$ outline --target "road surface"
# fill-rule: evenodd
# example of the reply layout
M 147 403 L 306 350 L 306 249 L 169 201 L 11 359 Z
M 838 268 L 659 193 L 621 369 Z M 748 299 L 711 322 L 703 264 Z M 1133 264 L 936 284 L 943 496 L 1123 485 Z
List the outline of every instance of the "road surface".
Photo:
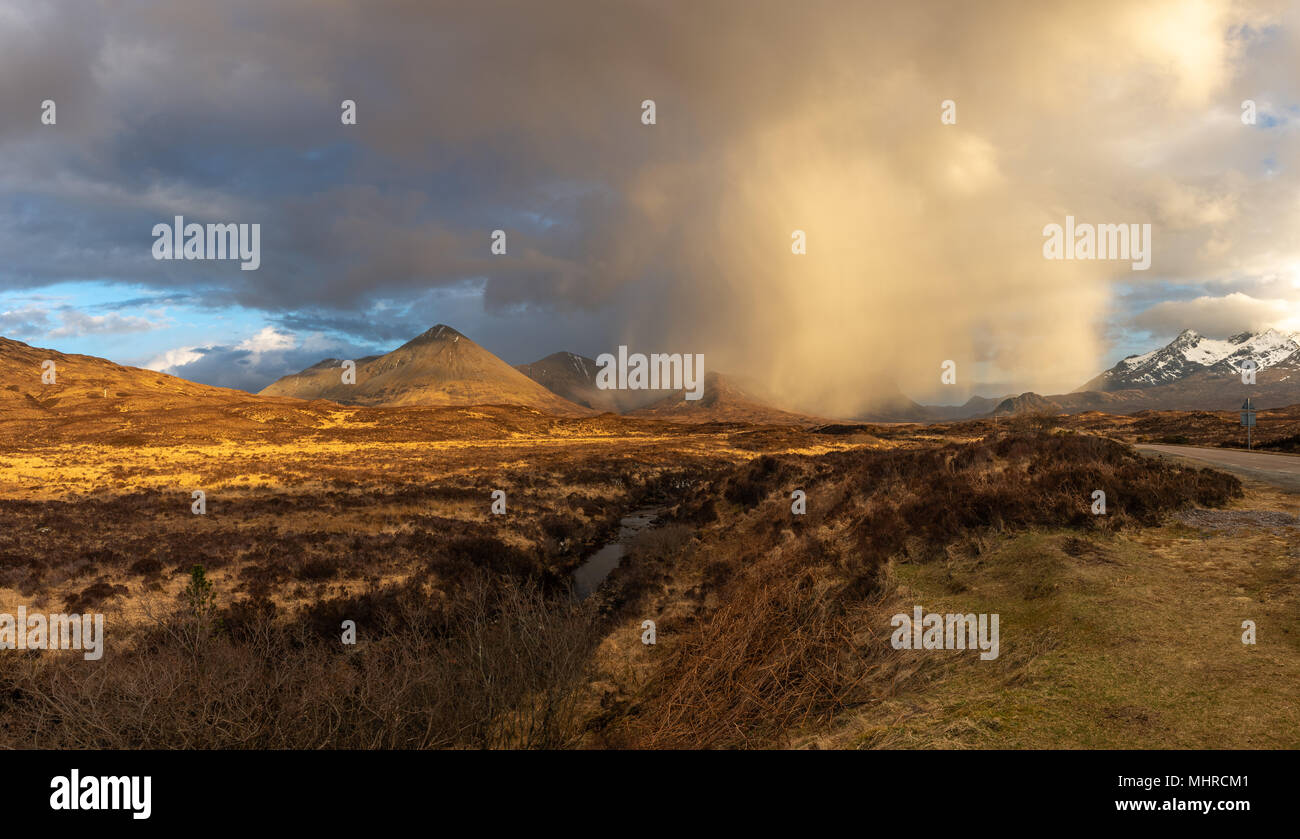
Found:
M 1289 455 L 1238 450 L 1169 445 L 1142 445 L 1135 446 L 1139 451 L 1199 460 L 1242 477 L 1260 481 L 1291 492 L 1300 494 L 1300 457 Z

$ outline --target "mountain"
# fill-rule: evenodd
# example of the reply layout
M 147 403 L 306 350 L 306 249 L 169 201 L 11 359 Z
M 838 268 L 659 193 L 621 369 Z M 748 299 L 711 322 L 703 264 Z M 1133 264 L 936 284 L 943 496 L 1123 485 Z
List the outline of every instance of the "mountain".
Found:
M 1255 360 L 1260 371 L 1294 358 L 1300 364 L 1300 342 L 1297 335 L 1270 329 L 1257 333 L 1242 333 L 1223 340 L 1209 339 L 1188 328 L 1165 347 L 1140 355 L 1130 356 L 1080 387 L 1075 392 L 1094 391 L 1106 392 L 1137 388 L 1149 388 L 1180 382 L 1205 371 L 1224 376 L 1240 375 L 1241 363 L 1249 358 Z
M 603 412 L 626 413 L 646 406 L 673 393 L 671 390 L 602 390 L 596 386 L 597 361 L 572 352 L 557 352 L 530 364 L 515 365 L 515 369 L 562 398 L 582 406 Z
M 345 404 L 377 406 L 509 404 L 523 406 L 559 416 L 586 416 L 592 412 L 548 390 L 451 327 L 439 324 L 389 353 L 357 360 L 355 384 L 343 384 L 341 361 L 329 358 L 300 372 L 279 379 L 259 393 L 265 396 L 286 396 L 308 399 L 322 398 Z
M 827 419 L 785 410 L 772 406 L 757 385 L 739 378 L 708 371 L 705 375 L 702 398 L 688 401 L 684 390 L 679 390 L 629 414 L 634 417 L 642 417 L 694 423 L 719 422 L 743 422 L 757 424 L 814 425 L 828 423 Z

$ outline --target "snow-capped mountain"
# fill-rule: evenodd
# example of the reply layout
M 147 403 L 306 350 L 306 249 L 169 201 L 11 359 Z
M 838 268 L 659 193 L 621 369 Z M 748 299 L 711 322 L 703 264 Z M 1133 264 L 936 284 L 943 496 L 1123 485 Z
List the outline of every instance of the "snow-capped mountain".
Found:
M 1110 369 L 1081 386 L 1076 392 L 1093 391 L 1107 392 L 1138 388 L 1151 388 L 1182 381 L 1201 372 L 1229 375 L 1239 372 L 1244 361 L 1255 360 L 1259 371 L 1285 363 L 1300 363 L 1300 335 L 1270 329 L 1256 333 L 1242 333 L 1223 340 L 1207 338 L 1188 328 L 1166 346 L 1148 353 L 1125 358 Z

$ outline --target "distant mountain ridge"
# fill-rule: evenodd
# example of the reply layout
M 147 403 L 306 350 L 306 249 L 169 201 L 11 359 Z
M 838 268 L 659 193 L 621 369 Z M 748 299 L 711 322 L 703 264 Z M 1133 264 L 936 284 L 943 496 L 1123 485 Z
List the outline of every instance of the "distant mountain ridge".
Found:
M 514 405 L 557 416 L 589 416 L 602 412 L 689 422 L 736 422 L 806 424 L 827 421 L 769 395 L 753 383 L 714 371 L 706 375 L 702 400 L 686 400 L 682 391 L 604 390 L 596 387 L 597 362 L 574 352 L 558 352 L 532 363 L 513 367 L 451 327 L 440 323 L 387 354 L 356 358 L 356 383 L 342 383 L 342 359 L 328 358 L 268 385 L 259 395 L 367 406 L 433 406 Z M 853 420 L 881 422 L 944 422 L 1006 414 L 1100 411 L 1127 415 L 1145 410 L 1234 410 L 1249 396 L 1262 409 L 1300 404 L 1300 334 L 1271 329 L 1214 339 L 1188 329 L 1161 348 L 1124 359 L 1073 392 L 1046 396 L 1031 392 L 994 398 L 974 396 L 961 406 L 921 406 L 885 383 L 865 390 L 872 395 L 871 407 Z M 72 416 L 99 399 L 118 405 L 128 418 L 131 404 L 113 400 L 145 399 L 150 407 L 189 404 L 195 399 L 227 403 L 243 402 L 243 392 L 214 388 L 155 372 L 124 367 L 92 356 L 67 355 L 0 338 L 0 372 L 9 383 L 0 394 L 6 418 Z M 58 386 L 41 384 L 40 365 L 48 359 L 57 363 Z M 1242 383 L 1242 367 L 1248 359 L 1257 363 L 1255 384 Z

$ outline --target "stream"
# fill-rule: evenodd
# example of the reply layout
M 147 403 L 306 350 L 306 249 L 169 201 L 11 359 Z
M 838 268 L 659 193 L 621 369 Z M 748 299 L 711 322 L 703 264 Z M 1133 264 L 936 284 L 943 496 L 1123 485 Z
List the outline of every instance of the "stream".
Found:
M 621 519 L 617 537 L 590 556 L 573 572 L 574 596 L 581 601 L 591 595 L 620 563 L 626 552 L 627 543 L 637 534 L 653 523 L 662 511 L 657 508 L 642 508 L 631 513 Z

